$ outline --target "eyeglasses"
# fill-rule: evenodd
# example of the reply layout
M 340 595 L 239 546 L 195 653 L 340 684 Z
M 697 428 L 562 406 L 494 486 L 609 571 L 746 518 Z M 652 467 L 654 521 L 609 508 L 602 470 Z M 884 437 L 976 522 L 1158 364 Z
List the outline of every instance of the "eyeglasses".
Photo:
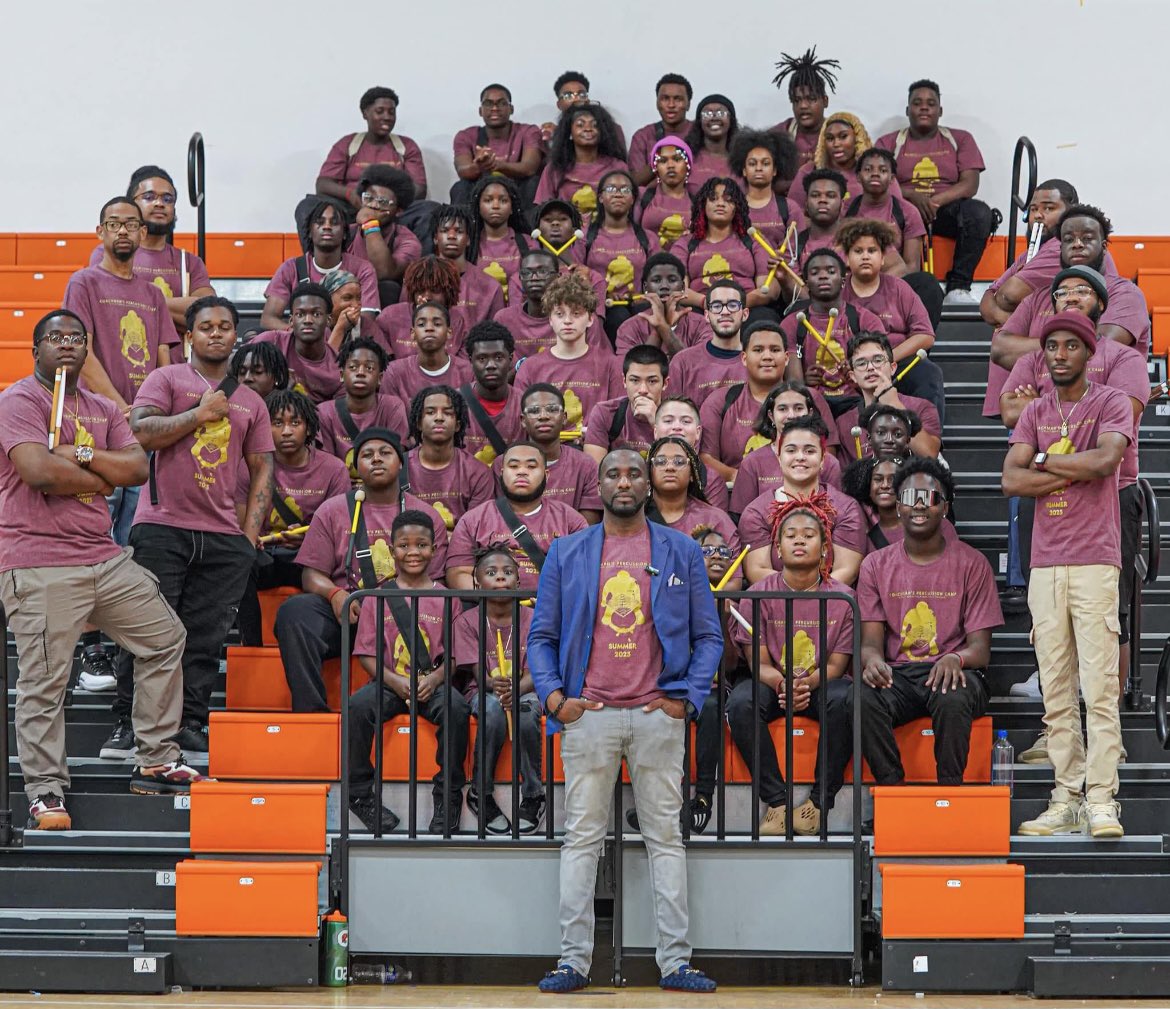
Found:
M 725 545 L 717 546 L 702 546 L 702 553 L 705 558 L 716 557 L 724 559 L 730 559 L 732 555 L 731 547 Z
M 142 228 L 142 222 L 139 220 L 129 220 L 109 219 L 103 222 L 102 226 L 107 233 L 113 234 L 124 228 L 131 234 L 137 233 Z
M 173 193 L 155 193 L 151 191 L 140 193 L 137 199 L 146 204 L 151 205 L 158 203 L 168 206 L 176 204 L 176 195 Z
M 735 313 L 743 309 L 743 305 L 741 300 L 733 299 L 725 302 L 717 301 L 710 301 L 707 306 L 708 311 L 714 314 L 719 315 L 725 312 Z
M 481 103 L 481 107 L 485 109 L 502 109 L 506 108 L 511 104 L 509 100 L 505 98 L 494 100 L 484 99 Z
M 539 268 L 521 268 L 519 272 L 520 278 L 528 279 L 542 277 L 549 277 L 553 275 L 555 271 L 550 267 L 543 267 Z
M 1052 296 L 1055 301 L 1064 301 L 1073 296 L 1080 297 L 1084 297 L 1094 293 L 1094 289 L 1088 285 L 1077 285 L 1077 286 L 1066 288 L 1059 288 L 1054 292 Z
M 701 118 L 708 120 L 728 118 L 730 114 L 728 110 L 720 109 L 704 109 L 701 113 Z
M 884 354 L 880 354 L 867 358 L 860 358 L 852 360 L 851 367 L 857 371 L 864 371 L 872 368 L 877 369 L 890 362 L 889 357 Z
M 396 206 L 396 200 L 392 197 L 387 197 L 377 196 L 368 192 L 364 192 L 361 197 L 361 201 L 363 205 L 377 209 L 387 210 Z
M 558 403 L 553 405 L 531 405 L 524 408 L 523 412 L 527 417 L 536 418 L 543 416 L 554 416 L 564 410 L 563 406 Z
M 652 466 L 661 469 L 682 469 L 688 467 L 688 458 L 682 455 L 671 456 L 657 455 L 650 460 Z
M 65 333 L 58 331 L 50 331 L 42 338 L 54 346 L 84 346 L 87 342 L 87 336 L 83 333 Z
M 939 505 L 944 499 L 942 493 L 936 490 L 930 490 L 919 488 L 911 488 L 905 487 L 900 492 L 898 498 L 899 503 L 909 508 L 920 507 L 933 507 Z
M 561 91 L 558 96 L 562 101 L 587 100 L 589 97 L 589 93 L 586 89 L 581 91 Z
M 633 190 L 631 186 L 627 185 L 617 186 L 619 185 L 606 185 L 602 190 L 603 194 L 610 195 L 631 195 Z

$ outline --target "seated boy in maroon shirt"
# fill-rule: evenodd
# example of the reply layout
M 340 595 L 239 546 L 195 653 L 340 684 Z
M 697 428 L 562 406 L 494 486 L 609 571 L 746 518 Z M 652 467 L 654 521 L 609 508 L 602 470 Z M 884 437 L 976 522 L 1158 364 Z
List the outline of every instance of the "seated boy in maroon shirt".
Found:
M 836 72 L 839 68 L 839 62 L 832 59 L 817 60 L 815 45 L 798 57 L 783 53 L 775 66 L 778 73 L 772 80 L 777 89 L 782 89 L 787 81 L 787 96 L 791 104 L 792 116 L 771 127 L 771 131 L 787 135 L 795 142 L 798 155 L 797 169 L 812 162 L 827 112 L 830 94 L 835 94 Z M 789 180 L 778 180 L 777 193 L 785 193 Z
M 505 305 L 504 290 L 497 281 L 468 261 L 467 256 L 475 223 L 471 211 L 463 205 L 442 205 L 435 211 L 432 221 L 432 237 L 436 256 L 454 265 L 460 276 L 458 302 L 453 306 L 461 311 L 469 326 L 493 318 Z
M 861 745 L 878 785 L 902 784 L 906 777 L 893 729 L 926 715 L 932 719 L 938 784 L 961 785 L 967 764 L 972 722 L 985 712 L 990 694 L 983 674 L 989 661 L 992 631 L 1003 624 L 994 574 L 981 552 L 943 533 L 943 524 L 953 498 L 953 480 L 948 470 L 935 460 L 917 457 L 901 465 L 894 479 L 904 540 L 870 554 L 863 560 L 856 590 L 862 621 Z
M 589 415 L 583 451 L 599 465 L 612 448 L 626 447 L 635 449 L 644 455 L 654 439 L 653 429 L 655 413 L 660 403 L 669 371 L 669 363 L 665 354 L 657 347 L 637 346 L 625 354 L 622 366 L 626 395 L 598 403 Z
M 522 186 L 538 177 L 544 158 L 544 149 L 539 128 L 533 125 L 514 122 L 511 117 L 514 111 L 510 89 L 495 82 L 483 88 L 480 97 L 479 112 L 483 125 L 466 127 L 455 134 L 453 142 L 453 163 L 459 179 L 452 187 L 450 195 L 452 203 L 465 203 L 473 184 L 486 175 L 502 175 Z M 531 182 L 531 191 L 535 190 L 535 181 Z
M 693 89 L 690 83 L 684 76 L 674 73 L 666 73 L 655 84 L 656 106 L 660 120 L 648 124 L 635 131 L 630 140 L 628 163 L 633 181 L 639 186 L 646 186 L 654 177 L 654 168 L 650 160 L 651 151 L 655 143 L 666 135 L 685 136 L 693 125 L 686 116 L 693 98 Z
M 399 395 L 408 404 L 422 388 L 439 383 L 460 387 L 472 379 L 471 367 L 464 357 L 454 357 L 448 311 L 442 303 L 425 302 L 413 307 L 411 332 L 414 354 L 399 356 L 387 366 L 381 385 L 383 394 Z
M 397 301 L 400 290 L 399 282 L 407 266 L 422 255 L 421 243 L 410 229 L 398 222 L 399 217 L 410 207 L 414 199 L 413 181 L 406 173 L 385 165 L 371 165 L 363 172 L 357 187 L 357 195 L 361 205 L 350 231 L 349 253 L 357 258 L 368 261 L 374 270 L 379 284 L 380 304 L 384 307 Z
M 252 343 L 270 343 L 279 348 L 287 363 L 291 387 L 306 395 L 316 404 L 333 399 L 341 389 L 337 352 L 329 332 L 333 300 L 323 286 L 307 281 L 293 289 L 289 305 L 290 324 L 288 329 L 275 332 L 262 332 L 253 338 Z
M 497 322 L 488 320 L 476 324 L 469 332 L 464 345 L 464 352 L 470 362 L 473 380 L 460 386 L 459 391 L 468 408 L 468 422 L 465 434 L 465 449 L 485 466 L 490 466 L 507 445 L 521 437 L 520 393 L 511 383 L 515 345 L 513 337 L 507 328 Z
M 677 257 L 667 252 L 657 252 L 647 259 L 641 279 L 643 309 L 618 327 L 615 350 L 619 354 L 624 354 L 635 346 L 643 344 L 662 348 L 669 358 L 685 348 L 702 343 L 711 336 L 711 329 L 704 315 L 684 303 L 686 288 L 685 268 Z
M 798 261 L 802 271 L 813 251 L 823 248 L 834 248 L 836 229 L 841 216 L 847 183 L 845 177 L 832 169 L 817 169 L 804 176 L 801 185 L 803 190 L 805 226 L 797 235 Z

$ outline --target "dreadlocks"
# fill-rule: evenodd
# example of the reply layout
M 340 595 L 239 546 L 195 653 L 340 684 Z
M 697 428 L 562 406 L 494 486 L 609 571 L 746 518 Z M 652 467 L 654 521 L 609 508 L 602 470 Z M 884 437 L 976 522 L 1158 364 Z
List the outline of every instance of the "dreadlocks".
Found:
M 457 305 L 459 301 L 460 283 L 460 275 L 458 269 L 451 262 L 431 254 L 413 262 L 404 271 L 402 283 L 405 303 L 413 305 L 418 295 L 424 293 L 441 296 L 448 309 Z
M 854 151 L 854 165 L 861 155 L 874 146 L 866 128 L 857 116 L 847 112 L 834 112 L 831 116 L 827 116 L 821 130 L 814 153 L 813 164 L 819 168 L 832 168 L 825 141 L 825 132 L 833 123 L 841 123 L 849 127 L 854 133 L 855 140 Z
M 498 556 L 506 558 L 515 565 L 516 559 L 507 542 L 503 540 L 494 540 L 481 547 L 476 547 L 473 553 L 473 571 L 477 570 L 489 557 Z
M 422 388 L 411 400 L 408 420 L 410 441 L 417 445 L 422 442 L 421 424 L 425 403 L 428 397 L 435 395 L 446 396 L 455 415 L 454 447 L 458 449 L 463 447 L 464 439 L 468 423 L 468 413 L 465 401 L 453 387 L 437 384 Z
M 695 194 L 692 200 L 692 239 L 690 245 L 691 251 L 707 237 L 708 223 L 706 209 L 707 200 L 715 198 L 717 188 L 722 187 L 724 191 L 724 198 L 733 204 L 734 212 L 731 224 L 732 232 L 750 249 L 750 243 L 747 234 L 750 225 L 750 209 L 745 196 L 732 178 L 716 176 L 708 179 Z
M 463 204 L 455 205 L 445 204 L 440 206 L 433 212 L 431 233 L 433 239 L 443 230 L 451 224 L 458 224 L 462 226 L 466 234 L 470 237 L 475 231 L 476 219 L 469 207 Z
M 489 186 L 497 185 L 504 189 L 509 198 L 511 208 L 506 225 L 513 231 L 517 245 L 521 255 L 528 251 L 528 244 L 524 237 L 527 231 L 523 213 L 521 209 L 522 201 L 518 186 L 507 176 L 489 174 L 481 177 L 472 188 L 468 201 L 468 208 L 473 220 L 470 243 L 466 257 L 471 264 L 477 262 L 484 225 L 480 212 L 481 197 Z
M 815 45 L 800 56 L 795 56 L 785 53 L 781 53 L 781 59 L 774 64 L 777 73 L 772 82 L 778 90 L 783 88 L 786 80 L 789 101 L 796 101 L 797 89 L 804 88 L 810 90 L 816 98 L 827 98 L 829 93 L 835 93 L 837 81 L 836 73 L 840 68 L 839 60 L 831 59 L 817 60 Z
M 280 388 L 276 388 L 265 398 L 270 419 L 274 421 L 283 413 L 287 411 L 304 422 L 306 429 L 306 445 L 312 446 L 320 429 L 318 414 L 314 405 L 308 397 L 298 391 Z
M 343 202 L 329 196 L 319 196 L 298 230 L 298 236 L 302 250 L 307 253 L 313 252 L 312 233 L 313 226 L 319 223 L 327 208 L 333 208 L 338 220 L 338 226 L 342 231 L 340 250 L 344 252 L 348 249 L 354 236 L 350 233 L 349 224 L 351 223 L 350 210 Z
M 820 565 L 820 572 L 822 579 L 828 579 L 833 568 L 833 554 L 832 529 L 837 517 L 836 511 L 827 493 L 822 491 L 807 498 L 793 497 L 784 502 L 776 502 L 772 507 L 770 517 L 773 546 L 778 550 L 784 527 L 793 516 L 802 515 L 812 518 L 817 524 L 820 530 L 824 549 Z
M 626 149 L 620 139 L 613 118 L 601 104 L 573 105 L 562 114 L 550 141 L 548 163 L 555 173 L 562 174 L 576 163 L 576 150 L 572 138 L 572 123 L 583 116 L 593 117 L 597 125 L 598 137 L 597 153 L 599 157 L 610 157 L 624 162 L 627 157 Z
M 275 344 L 253 340 L 238 348 L 233 357 L 228 372 L 242 384 L 242 376 L 244 361 L 251 354 L 254 367 L 257 363 L 262 366 L 266 372 L 272 376 L 274 384 L 274 391 L 284 389 L 288 386 L 290 375 L 287 361 L 282 351 Z

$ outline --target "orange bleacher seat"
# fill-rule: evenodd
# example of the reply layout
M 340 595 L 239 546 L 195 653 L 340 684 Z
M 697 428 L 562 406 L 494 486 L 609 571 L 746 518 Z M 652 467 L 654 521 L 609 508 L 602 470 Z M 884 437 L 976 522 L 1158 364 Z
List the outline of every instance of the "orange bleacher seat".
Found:
M 976 281 L 994 281 L 1004 272 L 1006 237 L 996 235 L 990 239 L 976 268 L 974 277 Z M 955 241 L 939 236 L 934 238 L 934 276 L 940 280 L 944 280 L 953 263 Z M 1018 247 L 1022 250 L 1024 244 L 1018 239 Z M 923 267 L 925 270 L 925 250 Z
M 192 852 L 218 853 L 324 854 L 326 848 L 326 805 L 328 786 L 323 784 L 235 783 L 209 780 L 194 783 L 191 788 L 190 811 L 190 848 Z
M 32 342 L 32 329 L 36 322 L 50 310 L 62 307 L 59 300 L 36 302 L 31 301 L 9 302 L 0 302 L 0 343 L 19 342 L 31 353 L 20 377 L 32 372 L 31 346 Z
M 0 385 L 6 386 L 32 374 L 33 366 L 31 334 L 25 339 L 0 341 Z
M 274 625 L 277 612 L 284 601 L 292 596 L 299 594 L 300 590 L 293 587 L 280 587 L 257 592 L 261 612 L 261 621 L 262 641 L 265 646 L 275 646 L 277 642 L 274 632 Z
M 881 856 L 1007 856 L 1010 852 L 1011 829 L 1010 790 L 1005 786 L 941 786 L 912 788 L 875 786 L 873 790 L 874 806 L 874 854 Z
M 66 267 L 77 269 L 87 266 L 94 249 L 101 243 L 93 231 L 76 233 L 17 234 L 15 264 L 22 266 L 47 267 Z
M 1144 269 L 1170 269 L 1170 236 L 1122 236 L 1112 235 L 1108 242 L 1108 250 L 1113 259 L 1117 271 L 1120 276 L 1132 280 Z
M 294 233 L 289 234 L 287 233 L 282 236 L 283 252 L 283 256 L 285 260 L 304 254 L 300 244 L 300 240 L 298 235 Z
M 318 888 L 319 862 L 240 862 L 188 859 L 176 865 L 176 933 L 180 935 L 255 936 L 295 936 L 316 937 L 318 933 Z
M 16 240 L 17 236 L 13 233 L 0 234 L 0 266 L 11 266 L 16 264 Z
M 1170 304 L 1164 308 L 1151 308 L 1152 326 L 1151 351 L 1155 356 L 1170 353 Z
M 333 713 L 268 713 L 212 711 L 209 722 L 209 772 L 212 777 L 225 778 L 325 781 L 338 781 L 340 773 L 340 715 Z
M 284 253 L 284 240 L 282 235 L 266 233 L 206 235 L 206 264 L 211 277 L 269 278 L 274 274 L 286 257 Z
M 1149 310 L 1170 307 L 1170 268 L 1142 268 L 1137 273 L 1137 285 L 1145 296 Z
M 75 271 L 68 267 L 55 267 L 0 266 L 0 302 L 20 302 L 27 301 L 37 303 L 54 302 L 61 303 L 69 279 Z
M 291 698 L 278 649 L 271 647 L 255 648 L 236 646 L 227 648 L 227 691 L 226 706 L 228 710 L 291 711 Z M 340 709 L 341 659 L 330 659 L 323 664 L 322 671 L 329 707 L 335 711 Z M 355 663 L 351 681 L 351 695 L 367 683 L 369 676 Z
M 884 938 L 937 939 L 970 939 L 1021 938 L 1024 934 L 1025 890 L 1025 866 L 1010 864 L 971 864 L 951 865 L 883 863 L 879 866 L 882 874 L 882 933 Z

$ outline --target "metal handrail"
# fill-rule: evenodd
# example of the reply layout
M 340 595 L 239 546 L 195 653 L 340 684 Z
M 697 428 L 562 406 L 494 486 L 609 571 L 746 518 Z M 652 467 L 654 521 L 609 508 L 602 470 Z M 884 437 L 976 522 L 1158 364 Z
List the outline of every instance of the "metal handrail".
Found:
M 1005 254 L 1005 269 L 1010 267 L 1016 256 L 1016 242 L 1018 226 L 1017 211 L 1026 214 L 1031 199 L 1037 185 L 1038 177 L 1037 155 L 1033 143 L 1025 136 L 1021 136 L 1016 142 L 1013 158 L 1011 193 L 1008 216 L 1008 237 Z M 1021 170 L 1025 152 L 1028 159 L 1028 183 L 1025 195 L 1021 199 L 1019 192 Z
M 1151 484 L 1147 479 L 1140 478 L 1137 483 L 1142 499 L 1148 544 L 1143 573 L 1139 564 L 1133 575 L 1134 581 L 1129 617 L 1130 661 L 1125 700 L 1128 710 L 1139 710 L 1144 704 L 1142 681 L 1141 643 L 1142 625 L 1142 585 L 1154 585 L 1160 574 L 1161 538 L 1159 506 Z M 1165 706 L 1165 687 L 1161 682 L 1166 657 L 1165 652 L 1159 666 L 1157 693 Z M 1164 736 L 1159 731 L 1159 739 L 1165 744 Z
M 202 133 L 196 132 L 190 138 L 188 149 L 188 169 L 187 176 L 189 201 L 197 211 L 197 253 L 206 265 L 205 177 L 205 147 Z
M 1164 750 L 1170 750 L 1170 717 L 1168 717 L 1168 705 L 1167 691 L 1170 686 L 1170 638 L 1164 645 L 1158 664 L 1155 684 L 1154 703 L 1155 726 L 1158 740 Z
M 1148 541 L 1146 569 L 1143 579 L 1144 584 L 1153 585 L 1159 577 L 1161 552 L 1160 535 L 1160 515 L 1158 503 L 1151 484 L 1147 479 L 1141 478 L 1138 483 L 1142 496 L 1146 519 L 1146 526 Z
M 0 699 L 0 756 L 3 760 L 3 767 L 0 776 L 0 848 L 10 846 L 13 836 L 10 803 L 10 782 L 8 682 L 8 661 L 7 646 L 8 626 L 5 611 L 0 606 L 0 654 L 2 658 L 0 685 L 4 695 Z

